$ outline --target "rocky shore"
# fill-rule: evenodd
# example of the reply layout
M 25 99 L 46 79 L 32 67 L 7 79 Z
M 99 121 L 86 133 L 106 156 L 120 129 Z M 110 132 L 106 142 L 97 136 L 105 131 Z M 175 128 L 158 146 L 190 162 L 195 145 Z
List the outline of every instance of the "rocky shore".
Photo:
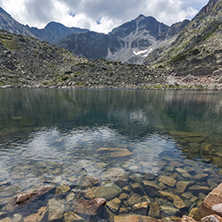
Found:
M 23 192 L 13 197 L 0 213 L 0 222 L 29 222 L 52 221 L 63 221 L 67 222 L 82 221 L 95 221 L 134 222 L 168 222 L 172 221 L 185 222 L 194 222 L 198 221 L 205 222 L 209 222 L 213 221 L 218 222 L 222 221 L 222 183 L 210 192 L 204 199 L 198 208 L 192 208 L 190 211 L 188 216 L 185 215 L 181 218 L 177 215 L 180 210 L 187 207 L 185 203 L 180 197 L 171 193 L 161 191 L 160 187 L 152 182 L 144 181 L 143 183 L 147 190 L 155 195 L 159 194 L 162 198 L 173 201 L 175 207 L 165 206 L 166 205 L 159 206 L 157 202 L 151 202 L 148 196 L 144 196 L 142 197 L 135 193 L 127 200 L 129 193 L 129 187 L 124 187 L 123 189 L 125 193 L 120 193 L 123 191 L 119 186 L 112 182 L 107 182 L 93 190 L 87 190 L 84 194 L 85 197 L 80 199 L 72 192 L 70 187 L 64 184 L 57 187 L 49 186 Z M 33 207 L 34 202 L 50 192 L 53 192 L 55 196 L 44 203 L 35 213 L 29 214 L 29 212 L 21 214 L 18 209 L 30 207 L 29 210 Z M 161 182 L 165 185 L 173 186 L 176 182 L 173 178 L 162 177 Z M 94 184 L 98 182 L 98 180 L 94 178 L 89 178 L 84 182 L 93 187 Z M 129 214 L 127 208 L 120 207 L 122 202 L 126 201 L 128 206 L 132 205 L 132 213 Z M 143 188 L 138 182 L 132 185 L 133 192 L 135 192 Z M 187 188 L 188 183 L 182 183 L 176 185 L 181 191 Z M 160 212 L 164 212 L 165 217 L 160 217 Z M 199 194 L 204 188 L 198 190 Z M 65 196 L 65 200 L 60 198 Z M 170 217 L 166 215 L 176 215 Z M 118 215 L 114 214 L 119 211 Z M 120 194 L 119 198 L 116 197 Z
M 221 69 L 219 68 L 212 73 L 201 75 L 187 75 L 181 76 L 177 74 L 173 75 L 173 71 L 159 68 L 153 69 L 145 65 L 125 64 L 118 62 L 110 62 L 101 59 L 92 61 L 79 57 L 75 56 L 68 51 L 38 40 L 1 31 L 0 32 L 0 88 L 14 87 L 45 88 L 121 88 L 144 89 L 166 89 L 187 90 L 191 89 L 198 90 L 222 90 Z
M 97 157 L 101 162 L 96 163 L 88 160 L 81 160 L 75 163 L 75 168 L 73 168 L 73 176 L 65 177 L 57 176 L 50 184 L 27 190 L 16 195 L 5 203 L 0 213 L 0 222 L 29 222 L 52 221 L 60 221 L 69 222 L 73 221 L 108 222 L 122 222 L 126 221 L 139 222 L 152 222 L 189 221 L 193 222 L 198 221 L 221 221 L 222 188 L 222 184 L 218 185 L 221 180 L 219 174 L 215 172 L 212 168 L 203 168 L 189 159 L 182 161 L 178 159 L 171 159 L 170 155 L 165 155 L 156 163 L 151 160 L 149 149 L 143 149 L 140 145 L 134 152 L 130 152 L 127 148 L 107 147 L 101 147 L 95 151 Z M 212 144 L 207 144 L 202 137 L 192 133 L 180 132 L 170 132 L 185 143 L 189 143 L 193 152 L 203 152 L 210 157 Z M 217 151 L 217 157 L 212 157 L 216 164 L 221 165 L 221 153 Z M 110 159 L 112 165 L 108 167 L 103 161 Z M 45 165 L 40 171 L 43 174 L 48 171 Z M 60 169 L 55 162 L 56 170 L 59 176 Z M 1 187 L 7 186 L 7 181 L 0 184 Z M 198 150 L 197 143 L 201 143 L 201 150 Z M 160 167 L 162 170 L 158 175 L 155 169 L 159 171 Z M 134 154 L 134 159 L 129 158 Z M 28 170 L 31 167 L 25 166 Z

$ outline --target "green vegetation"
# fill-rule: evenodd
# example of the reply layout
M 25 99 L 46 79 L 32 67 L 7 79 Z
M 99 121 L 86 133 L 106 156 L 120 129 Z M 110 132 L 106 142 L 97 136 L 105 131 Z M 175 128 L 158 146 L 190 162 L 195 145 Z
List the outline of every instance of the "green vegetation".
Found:
M 0 43 L 6 47 L 7 49 L 12 50 L 19 50 L 21 48 L 19 43 L 20 42 L 16 40 L 12 37 L 14 36 L 3 34 L 1 34 L 0 37 Z
M 193 55 L 198 55 L 200 52 L 200 50 L 196 48 L 197 49 L 186 50 L 180 53 L 171 59 L 172 62 L 174 63 L 182 61 L 186 59 L 186 57 L 195 56 Z

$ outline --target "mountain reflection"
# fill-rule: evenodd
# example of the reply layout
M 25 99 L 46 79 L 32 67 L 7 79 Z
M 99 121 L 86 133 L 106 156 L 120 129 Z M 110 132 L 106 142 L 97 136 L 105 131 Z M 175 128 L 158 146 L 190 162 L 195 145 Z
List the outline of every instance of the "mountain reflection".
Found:
M 222 99 L 221 93 L 217 92 L 152 91 L 138 90 L 72 90 L 44 89 L 5 89 L 0 91 L 0 122 L 1 126 L 0 130 L 1 134 L 17 131 L 28 132 L 40 127 L 56 127 L 60 130 L 71 130 L 76 127 L 81 127 L 85 126 L 89 127 L 106 125 L 117 130 L 124 135 L 135 138 L 143 136 L 157 131 L 159 132 L 167 130 L 190 131 L 194 131 L 203 134 L 218 134 L 222 131 L 221 116 Z
M 144 176 L 156 176 L 164 174 L 164 164 L 174 162 L 182 162 L 191 165 L 213 166 L 218 172 L 222 167 L 222 141 L 221 137 L 222 129 L 222 96 L 222 92 L 171 91 L 123 90 L 98 90 L 48 89 L 0 89 L 0 162 L 1 174 L 0 181 L 7 181 L 13 185 L 15 181 L 19 181 L 19 187 L 24 189 L 43 182 L 52 182 L 58 178 L 81 177 L 82 174 L 102 178 L 102 174 L 111 167 L 121 167 L 131 174 L 138 173 Z M 104 147 L 125 150 L 131 154 L 127 156 L 119 156 L 115 158 L 98 154 L 98 150 Z M 9 195 L 21 188 L 15 186 Z

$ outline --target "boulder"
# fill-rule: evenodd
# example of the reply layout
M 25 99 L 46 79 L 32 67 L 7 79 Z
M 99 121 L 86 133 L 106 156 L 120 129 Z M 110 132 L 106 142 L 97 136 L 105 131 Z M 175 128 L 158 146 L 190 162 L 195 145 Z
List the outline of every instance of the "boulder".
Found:
M 149 203 L 147 202 L 141 202 L 143 203 L 138 203 L 133 205 L 132 209 L 134 213 L 146 216 L 148 213 L 148 209 Z
M 218 210 L 218 205 L 219 205 L 220 208 L 221 205 L 218 204 L 221 204 L 222 202 L 222 182 L 221 184 L 208 194 L 206 198 L 204 200 L 201 206 L 196 214 L 195 213 L 194 219 L 199 220 L 204 217 L 207 216 L 214 214 L 215 214 L 215 210 Z
M 114 222 L 160 222 L 160 220 L 147 216 L 135 215 L 129 215 L 125 216 L 115 216 L 114 218 Z
M 187 171 L 182 168 L 175 168 L 176 171 L 184 178 L 190 179 L 191 177 L 191 176 Z
M 128 183 L 128 176 L 127 172 L 123 169 L 119 167 L 115 168 L 111 168 L 103 173 L 101 177 L 104 180 L 108 180 L 114 182 L 118 185 L 122 187 L 127 185 Z
M 141 200 L 144 198 L 138 194 L 133 193 L 131 197 L 127 200 L 127 202 L 130 206 L 134 206 L 133 205 L 138 203 L 142 201 Z
M 165 205 L 161 205 L 160 208 L 160 209 L 162 212 L 163 216 L 167 217 L 168 216 L 172 216 L 176 215 L 181 211 L 179 209 L 169 206 Z
M 169 176 L 162 176 L 159 180 L 159 181 L 168 186 L 173 187 L 175 186 L 176 182 L 177 181 L 173 178 Z
M 119 195 L 122 191 L 122 189 L 114 183 L 112 182 L 106 182 L 94 190 L 94 194 L 96 198 L 105 198 L 106 200 L 110 200 L 114 198 Z
M 7 217 L 1 220 L 0 221 L 1 222 L 11 222 L 13 220 L 9 217 Z
M 56 195 L 64 194 L 67 193 L 70 189 L 70 187 L 65 185 L 62 185 L 56 188 L 56 193 L 55 191 Z
M 193 177 L 194 180 L 196 180 L 200 181 L 205 179 L 209 176 L 208 175 L 207 173 L 201 173 L 203 174 L 198 174 L 194 176 Z
M 48 219 L 49 221 L 58 220 L 64 217 L 63 216 L 65 210 L 65 206 L 63 201 L 61 200 L 57 200 L 53 198 L 54 199 L 49 200 L 48 203 L 48 210 L 49 208 Z
M 201 222 L 222 222 L 222 218 L 219 216 L 214 214 L 214 215 L 207 216 L 201 219 Z
M 212 209 L 219 215 L 222 216 L 222 203 L 214 205 L 213 205 Z
M 73 212 L 68 212 L 64 214 L 64 222 L 81 222 L 85 221 L 83 218 Z
M 151 181 L 143 181 L 144 187 L 144 188 L 146 192 L 150 197 L 154 197 L 159 196 L 159 192 L 157 191 L 161 190 L 161 187 L 159 186 L 155 183 Z
M 201 193 L 199 192 L 208 193 L 210 190 L 210 188 L 205 186 L 195 185 L 191 186 L 187 189 L 193 192 L 194 192 Z
M 179 221 L 182 222 L 196 222 L 196 220 L 195 220 L 191 217 L 187 216 L 183 216 L 181 220 Z
M 141 194 L 144 193 L 143 186 L 139 183 L 133 183 L 131 186 L 131 190 L 135 193 Z
M 152 202 L 150 203 L 149 204 L 149 209 L 148 216 L 154 217 L 155 218 L 159 218 L 160 214 L 160 208 L 158 203 L 156 202 Z
M 182 193 L 186 190 L 187 186 L 191 183 L 189 181 L 179 181 L 176 183 L 177 191 L 180 193 Z
M 119 197 L 120 200 L 126 200 L 131 196 L 129 194 L 125 193 L 121 193 Z
M 132 154 L 129 150 L 120 148 L 99 148 L 101 149 L 97 150 L 97 153 L 100 154 L 104 155 L 104 153 L 107 157 L 111 158 L 126 157 L 131 156 Z
M 112 200 L 107 202 L 106 206 L 113 212 L 114 212 L 114 213 L 118 211 L 121 203 L 121 200 L 117 198 L 116 198 L 112 199 Z
M 91 187 L 97 185 L 101 184 L 100 183 L 100 179 L 96 178 L 97 177 L 88 176 L 83 178 L 77 183 L 77 185 L 85 187 Z
M 24 222 L 38 222 L 42 221 L 43 217 L 44 217 L 48 210 L 47 207 L 42 207 L 37 211 L 39 212 L 28 216 L 23 219 Z
M 183 200 L 178 196 L 176 195 L 174 195 L 173 200 L 174 206 L 179 209 L 181 209 L 187 207 Z
M 27 203 L 39 198 L 41 195 L 45 194 L 54 188 L 50 186 L 45 186 L 47 187 L 40 187 L 40 188 L 28 191 L 25 192 L 17 195 L 12 198 L 6 206 L 5 209 L 10 212 L 12 212 L 18 207 L 27 204 Z
M 172 201 L 174 197 L 174 194 L 170 192 L 163 191 L 159 191 L 160 197 L 165 198 L 163 199 L 167 199 L 171 201 Z
M 75 213 L 83 214 L 87 215 L 94 216 L 98 214 L 100 209 L 106 204 L 106 200 L 103 198 L 94 198 L 96 199 L 88 200 L 76 200 L 74 201 L 72 206 L 74 210 Z

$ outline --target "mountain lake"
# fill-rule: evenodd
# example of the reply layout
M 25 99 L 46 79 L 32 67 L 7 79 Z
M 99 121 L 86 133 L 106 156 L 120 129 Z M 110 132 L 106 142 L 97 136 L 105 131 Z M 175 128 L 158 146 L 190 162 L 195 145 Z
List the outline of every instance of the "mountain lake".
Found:
M 115 215 L 136 213 L 157 218 L 172 217 L 180 217 L 189 213 L 192 208 L 199 207 L 206 196 L 210 191 L 220 184 L 222 177 L 222 92 L 204 91 L 120 90 L 100 89 L 23 89 L 10 88 L 0 90 L 0 219 L 18 217 L 25 221 L 29 221 L 30 215 L 37 215 L 40 208 L 47 207 L 43 216 L 40 221 L 75 221 L 70 219 L 73 215 L 83 218 L 76 221 L 112 221 Z M 44 186 L 51 186 L 51 190 L 27 203 L 18 206 L 10 211 L 7 207 L 14 196 L 31 189 L 37 189 Z M 107 204 L 96 214 L 91 214 L 75 208 L 74 202 L 79 203 L 96 198 L 106 198 Z M 140 207 L 139 203 L 145 204 Z

